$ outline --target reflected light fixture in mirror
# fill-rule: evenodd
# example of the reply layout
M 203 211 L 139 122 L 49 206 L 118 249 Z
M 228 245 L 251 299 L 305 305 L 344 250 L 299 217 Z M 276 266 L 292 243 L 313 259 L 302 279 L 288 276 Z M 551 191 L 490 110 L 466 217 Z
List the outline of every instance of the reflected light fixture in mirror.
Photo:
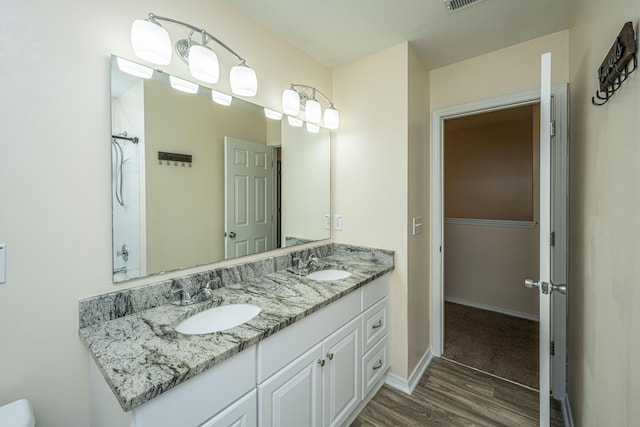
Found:
M 282 113 L 266 108 L 264 108 L 264 112 L 266 117 L 273 120 L 281 120 L 283 115 Z
M 211 93 L 213 101 L 219 105 L 228 106 L 231 104 L 232 100 L 232 96 L 213 90 L 212 89 Z
M 199 86 L 196 84 L 172 75 L 170 77 L 170 83 L 171 87 L 179 91 L 191 94 L 197 93 Z
M 234 94 L 247 97 L 255 96 L 257 92 L 257 77 L 255 71 L 246 64 L 246 60 L 225 44 L 205 30 L 187 23 L 149 13 L 147 20 L 135 20 L 131 29 L 131 41 L 134 52 L 137 56 L 146 61 L 161 65 L 166 65 L 170 63 L 172 54 L 170 34 L 157 21 L 164 21 L 188 28 L 189 32 L 186 38 L 178 40 L 175 44 L 175 49 L 180 59 L 189 65 L 190 72 L 194 78 L 207 83 L 217 83 L 219 78 L 219 66 L 217 56 L 206 44 L 213 41 L 236 57 L 240 64 L 231 67 L 230 76 L 230 84 L 231 90 Z M 196 33 L 201 34 L 202 38 L 201 44 L 196 43 L 191 37 Z
M 320 129 L 321 128 L 317 125 L 310 122 L 307 122 L 306 125 L 307 131 L 311 133 L 318 133 Z
M 329 107 L 325 110 L 324 117 L 324 127 L 333 130 L 337 129 L 339 125 L 339 114 L 331 100 L 319 90 L 311 86 L 299 84 L 291 84 L 289 89 L 284 90 L 282 99 L 283 111 L 290 116 L 294 116 L 298 115 L 301 109 L 305 110 L 305 117 L 307 121 L 313 124 L 319 125 L 321 120 L 322 113 L 321 106 L 316 97 L 318 95 L 328 103 Z
M 146 66 L 129 61 L 123 58 L 118 57 L 117 60 L 118 68 L 122 71 L 130 75 L 144 79 L 148 79 L 152 77 L 154 70 Z

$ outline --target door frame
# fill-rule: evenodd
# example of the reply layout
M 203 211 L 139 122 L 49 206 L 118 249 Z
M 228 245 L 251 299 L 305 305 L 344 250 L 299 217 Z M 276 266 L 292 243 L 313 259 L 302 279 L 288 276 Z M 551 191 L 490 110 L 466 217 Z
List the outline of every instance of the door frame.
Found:
M 431 204 L 432 208 L 431 223 L 432 242 L 431 253 L 431 310 L 432 314 L 431 331 L 433 356 L 441 357 L 444 346 L 444 254 L 443 248 L 444 224 L 443 200 L 444 120 L 531 104 L 540 101 L 540 89 L 434 110 L 432 116 L 431 179 Z M 555 284 L 568 283 L 568 99 L 568 83 L 552 86 L 552 114 L 555 121 L 555 134 L 552 140 L 552 155 L 554 159 L 552 167 L 554 192 L 552 224 L 564 222 L 567 226 L 563 233 L 556 233 L 552 256 L 554 265 L 553 280 Z M 554 398 L 561 400 L 565 399 L 567 379 L 566 335 L 567 297 L 555 292 L 553 302 L 552 314 L 554 331 L 552 335 L 555 342 L 555 352 L 552 363 L 552 388 Z

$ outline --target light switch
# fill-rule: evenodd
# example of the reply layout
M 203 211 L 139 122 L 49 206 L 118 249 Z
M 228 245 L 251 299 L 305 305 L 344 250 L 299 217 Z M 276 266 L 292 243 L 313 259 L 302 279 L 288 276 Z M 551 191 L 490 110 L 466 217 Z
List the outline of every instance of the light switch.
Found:
M 334 230 L 343 230 L 343 216 L 341 215 L 335 215 L 334 218 Z
M 422 217 L 415 217 L 412 222 L 413 222 L 412 226 L 413 230 L 413 235 L 421 234 L 423 222 Z
M 325 220 L 324 226 L 325 230 L 330 230 L 331 228 L 331 218 L 330 214 L 326 214 L 325 216 L 324 214 L 324 222 Z
M 0 284 L 6 282 L 6 249 L 7 245 L 5 244 L 0 244 Z

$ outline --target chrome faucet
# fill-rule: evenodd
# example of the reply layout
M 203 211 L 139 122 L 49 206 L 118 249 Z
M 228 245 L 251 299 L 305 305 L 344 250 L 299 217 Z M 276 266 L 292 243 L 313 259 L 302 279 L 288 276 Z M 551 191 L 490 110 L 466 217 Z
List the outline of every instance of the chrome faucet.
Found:
M 305 262 L 301 257 L 294 257 L 292 261 L 293 261 L 293 267 L 288 270 L 295 274 L 300 276 L 304 276 L 309 273 L 307 269 L 311 267 L 312 264 L 317 264 L 320 260 L 313 249 L 309 256 Z
M 213 295 L 212 291 L 210 287 L 210 282 L 200 289 L 192 296 L 178 283 L 174 281 L 171 286 L 171 293 L 173 294 L 180 293 L 180 305 L 184 306 L 193 304 L 211 299 Z
M 303 263 L 303 267 L 305 268 L 309 268 L 312 264 L 317 264 L 319 261 L 319 259 L 315 252 L 315 251 L 312 250 L 307 260 Z

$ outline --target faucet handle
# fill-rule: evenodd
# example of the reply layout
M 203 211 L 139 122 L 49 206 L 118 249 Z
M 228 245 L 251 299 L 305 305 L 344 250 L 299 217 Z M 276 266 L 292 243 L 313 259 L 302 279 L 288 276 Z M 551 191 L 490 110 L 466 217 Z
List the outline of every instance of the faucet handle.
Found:
M 187 305 L 192 303 L 191 297 L 189 293 L 185 290 L 183 289 L 181 285 L 177 285 L 177 287 L 173 287 L 173 284 L 171 290 L 172 294 L 180 293 L 180 304 L 183 305 Z

